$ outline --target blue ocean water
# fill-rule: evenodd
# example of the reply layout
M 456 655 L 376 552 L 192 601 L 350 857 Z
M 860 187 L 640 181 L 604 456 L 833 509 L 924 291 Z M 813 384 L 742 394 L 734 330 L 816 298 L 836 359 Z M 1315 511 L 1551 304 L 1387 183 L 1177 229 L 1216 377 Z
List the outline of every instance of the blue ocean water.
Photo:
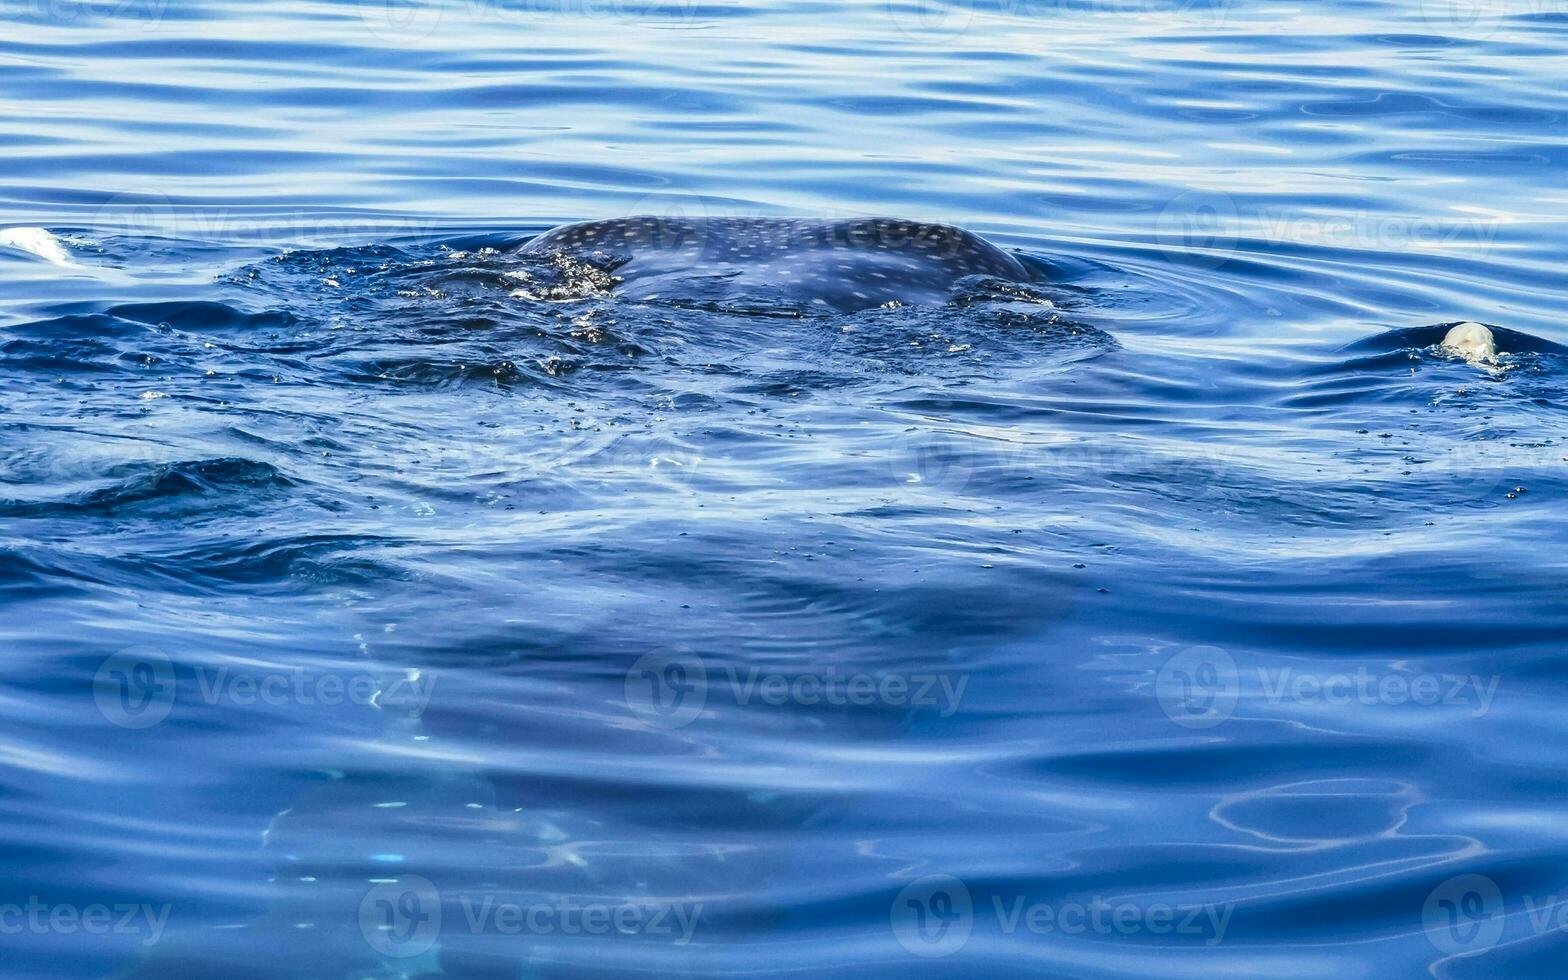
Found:
M 34 228 L 0 249 L 0 941 L 5 977 L 565 977 L 570 976 L 1559 977 L 1568 953 L 1568 654 L 1568 360 L 1567 7 L 1559 0 L 758 0 L 279 0 L 0 0 L 0 229 Z M 836 313 L 619 299 L 615 290 L 548 292 L 514 248 L 560 221 L 624 216 L 893 216 L 953 223 L 1018 252 L 1050 299 Z M 1503 355 L 1471 364 L 1437 346 L 1457 321 L 1492 324 Z

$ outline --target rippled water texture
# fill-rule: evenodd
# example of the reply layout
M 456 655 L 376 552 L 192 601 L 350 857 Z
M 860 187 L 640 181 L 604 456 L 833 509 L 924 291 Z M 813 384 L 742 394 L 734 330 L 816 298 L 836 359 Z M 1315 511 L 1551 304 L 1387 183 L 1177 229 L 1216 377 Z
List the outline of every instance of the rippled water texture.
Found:
M 1261 0 L 980 0 L 951 3 L 638 0 L 220 3 L 215 0 L 0 0 L 0 656 L 0 972 L 17 977 L 1114 976 L 1553 977 L 1564 974 L 1568 893 L 1565 443 L 1568 9 L 1558 0 L 1273 3 Z M 634 214 L 671 219 L 888 216 L 953 223 L 1016 252 L 1029 286 L 958 290 L 946 301 L 841 312 L 730 290 L 743 271 L 704 267 L 659 293 L 518 248 L 557 222 Z M 1439 346 L 1458 321 L 1491 324 L 1502 355 L 1471 364 Z

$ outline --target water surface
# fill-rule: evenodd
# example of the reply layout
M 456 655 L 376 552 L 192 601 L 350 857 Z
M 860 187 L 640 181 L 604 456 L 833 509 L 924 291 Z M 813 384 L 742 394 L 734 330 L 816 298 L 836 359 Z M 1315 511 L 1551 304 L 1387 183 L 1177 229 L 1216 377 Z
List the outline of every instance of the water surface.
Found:
M 6 973 L 24 977 L 1042 976 L 1556 977 L 1562 973 L 1568 849 L 1564 804 L 1565 444 L 1568 10 L 1557 3 L 980 0 L 958 3 L 500 2 L 33 2 L 0 2 L 0 227 L 48 228 L 73 264 L 0 249 L 0 798 Z M 515 248 L 561 220 L 622 216 L 894 216 L 950 222 L 1018 251 L 1047 297 L 835 313 L 539 293 Z M 1508 352 L 1497 365 L 1470 365 L 1435 346 L 1462 319 L 1494 324 Z

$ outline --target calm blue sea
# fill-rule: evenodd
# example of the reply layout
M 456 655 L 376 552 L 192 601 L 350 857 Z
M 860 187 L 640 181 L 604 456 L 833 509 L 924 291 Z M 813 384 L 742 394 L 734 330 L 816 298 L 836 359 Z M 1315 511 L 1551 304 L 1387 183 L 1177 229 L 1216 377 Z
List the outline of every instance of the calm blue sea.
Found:
M 1056 977 L 1557 978 L 1568 972 L 1568 188 L 1568 5 L 1562 0 L 276 0 L 0 0 L 0 243 L 0 368 L 0 975 L 10 978 Z M 512 250 L 562 220 L 625 216 L 895 216 L 952 223 L 1020 253 L 1051 300 L 836 313 L 540 296 Z M 1457 321 L 1491 324 L 1504 354 L 1471 364 L 1437 346 Z

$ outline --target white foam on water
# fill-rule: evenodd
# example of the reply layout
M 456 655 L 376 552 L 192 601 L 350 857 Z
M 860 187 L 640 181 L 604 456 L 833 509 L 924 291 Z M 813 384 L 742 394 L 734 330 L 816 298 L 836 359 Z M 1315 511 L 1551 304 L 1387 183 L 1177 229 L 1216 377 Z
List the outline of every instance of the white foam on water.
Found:
M 59 239 L 45 229 L 33 227 L 18 227 L 0 230 L 0 247 L 6 247 L 24 252 L 54 264 L 64 266 L 75 265 L 69 253 Z
M 1450 330 L 1441 343 L 1442 347 L 1472 363 L 1495 363 L 1498 352 L 1494 333 L 1484 325 L 1473 322 L 1466 322 L 1457 325 Z

